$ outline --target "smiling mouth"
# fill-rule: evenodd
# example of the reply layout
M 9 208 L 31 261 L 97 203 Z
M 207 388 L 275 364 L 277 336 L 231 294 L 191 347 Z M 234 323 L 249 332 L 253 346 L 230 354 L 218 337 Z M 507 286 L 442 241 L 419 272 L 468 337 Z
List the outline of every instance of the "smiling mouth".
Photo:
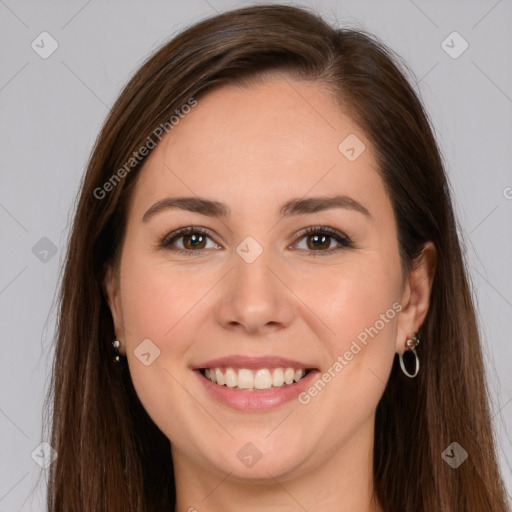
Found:
M 201 374 L 215 384 L 225 387 L 245 391 L 263 391 L 283 388 L 291 386 L 304 378 L 313 369 L 309 369 L 286 367 L 253 369 L 241 368 L 218 368 L 205 368 L 199 369 Z

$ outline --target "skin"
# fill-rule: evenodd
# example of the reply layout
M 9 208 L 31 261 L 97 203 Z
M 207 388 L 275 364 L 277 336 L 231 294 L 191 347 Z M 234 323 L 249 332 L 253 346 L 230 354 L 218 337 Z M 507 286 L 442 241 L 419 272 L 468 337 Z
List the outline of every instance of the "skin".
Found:
M 420 328 L 428 309 L 436 253 L 430 242 L 410 274 L 402 275 L 393 210 L 377 168 L 374 150 L 362 130 L 342 112 L 322 84 L 274 76 L 244 88 L 227 84 L 204 95 L 193 110 L 154 148 L 141 173 L 129 206 L 126 235 L 119 266 L 109 269 L 104 283 L 123 355 L 127 356 L 134 387 L 149 415 L 171 442 L 177 489 L 177 510 L 221 511 L 381 511 L 380 505 L 371 499 L 373 443 L 375 410 L 385 388 L 396 352 L 403 353 L 408 335 Z M 305 361 L 325 372 L 366 327 L 372 326 L 398 300 L 403 309 L 378 332 L 331 382 L 305 406 L 293 400 L 273 410 L 244 412 L 216 403 L 204 389 L 191 368 L 210 359 L 234 354 L 277 355 Z M 356 211 L 338 208 L 279 219 L 279 206 L 293 198 L 336 194 L 346 194 L 367 207 L 372 219 Z M 230 217 L 217 218 L 178 209 L 165 210 L 143 223 L 142 216 L 158 200 L 183 195 L 204 197 L 224 203 L 233 211 Z M 186 256 L 158 246 L 163 236 L 186 226 L 200 226 L 210 231 L 199 254 L 187 237 L 177 239 L 173 246 L 191 252 Z M 311 236 L 300 235 L 305 227 L 327 225 L 350 237 L 357 247 L 343 248 L 331 237 L 323 246 Z M 352 163 L 337 148 L 350 133 L 365 143 L 366 150 Z M 160 349 L 160 356 L 149 366 L 142 365 L 133 351 L 147 337 Z M 263 253 L 249 265 L 235 250 L 250 235 L 263 247 Z M 250 441 L 263 456 L 251 469 L 242 464 L 236 453 Z

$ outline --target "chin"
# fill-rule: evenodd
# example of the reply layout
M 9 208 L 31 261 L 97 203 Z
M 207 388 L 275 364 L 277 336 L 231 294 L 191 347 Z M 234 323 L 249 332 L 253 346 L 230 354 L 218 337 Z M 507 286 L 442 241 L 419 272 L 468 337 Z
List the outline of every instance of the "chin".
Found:
M 259 449 L 256 443 L 246 442 L 240 443 L 240 448 L 236 450 L 230 449 L 228 454 L 221 458 L 214 456 L 214 461 L 212 461 L 220 473 L 226 474 L 230 474 L 230 480 L 234 480 L 242 482 L 267 483 L 275 478 L 283 480 L 293 477 L 305 461 L 304 457 L 304 453 L 297 453 L 297 445 L 286 450 L 282 445 L 271 449 Z

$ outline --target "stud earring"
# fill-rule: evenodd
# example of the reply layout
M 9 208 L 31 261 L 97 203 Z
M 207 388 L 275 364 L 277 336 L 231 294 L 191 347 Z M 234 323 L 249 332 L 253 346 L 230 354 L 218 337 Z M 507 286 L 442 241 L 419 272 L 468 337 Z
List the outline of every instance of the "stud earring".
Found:
M 113 360 L 115 364 L 120 362 L 120 357 L 122 357 L 118 349 L 120 346 L 120 341 L 116 339 L 117 340 L 112 341 L 112 344 L 114 356 Z

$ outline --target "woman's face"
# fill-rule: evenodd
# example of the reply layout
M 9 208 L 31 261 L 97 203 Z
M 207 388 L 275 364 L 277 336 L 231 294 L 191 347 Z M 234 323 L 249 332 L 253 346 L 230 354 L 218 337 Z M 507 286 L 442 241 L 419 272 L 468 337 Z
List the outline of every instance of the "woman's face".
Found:
M 278 77 L 243 88 L 230 85 L 208 92 L 151 153 L 138 179 L 130 205 L 119 273 L 108 273 L 106 283 L 116 328 L 138 397 L 152 419 L 171 442 L 175 462 L 242 478 L 290 478 L 313 469 L 335 456 L 352 463 L 372 438 L 375 411 L 389 376 L 395 352 L 402 351 L 407 335 L 418 326 L 404 303 L 410 296 L 407 281 L 403 281 L 392 205 L 378 172 L 375 154 L 365 134 L 337 105 L 322 85 Z M 289 368 L 310 370 L 301 381 L 291 384 L 281 383 L 290 373 Z M 222 385 L 208 380 L 198 369 L 220 367 Z M 180 197 L 190 198 L 172 206 L 153 208 L 159 202 Z M 193 226 L 192 233 L 172 235 L 176 230 Z M 215 204 L 200 208 L 200 198 Z M 232 360 L 211 362 L 224 357 Z

